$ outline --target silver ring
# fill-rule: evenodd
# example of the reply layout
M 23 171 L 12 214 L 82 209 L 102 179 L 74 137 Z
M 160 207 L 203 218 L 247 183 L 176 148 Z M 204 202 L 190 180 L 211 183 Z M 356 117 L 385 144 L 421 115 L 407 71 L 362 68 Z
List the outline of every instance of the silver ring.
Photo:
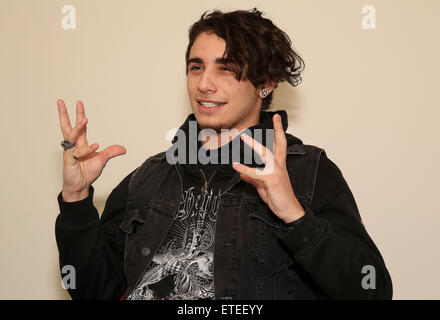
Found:
M 78 159 L 74 154 L 74 151 L 76 151 L 74 148 L 71 152 L 72 156 L 75 160 L 79 160 Z
M 64 139 L 61 143 L 61 147 L 66 151 L 69 149 L 73 148 L 75 144 L 70 142 L 68 139 Z

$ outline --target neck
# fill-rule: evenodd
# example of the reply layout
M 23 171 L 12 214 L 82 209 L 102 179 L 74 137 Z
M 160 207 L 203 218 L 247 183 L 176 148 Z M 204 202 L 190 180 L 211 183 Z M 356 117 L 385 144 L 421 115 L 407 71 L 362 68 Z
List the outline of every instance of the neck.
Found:
M 259 114 L 257 119 L 253 121 L 249 121 L 246 125 L 243 125 L 238 128 L 228 129 L 221 129 L 220 132 L 213 130 L 202 130 L 201 135 L 201 140 L 202 146 L 206 149 L 215 149 L 220 148 L 225 145 L 229 143 L 236 137 L 248 128 L 257 125 L 259 122 Z
M 239 131 L 236 129 L 234 130 L 225 130 L 218 134 L 207 135 L 205 136 L 202 135 L 202 139 L 201 143 L 205 149 L 216 149 L 222 147 L 222 146 L 227 144 L 231 141 L 243 131 L 245 130 Z

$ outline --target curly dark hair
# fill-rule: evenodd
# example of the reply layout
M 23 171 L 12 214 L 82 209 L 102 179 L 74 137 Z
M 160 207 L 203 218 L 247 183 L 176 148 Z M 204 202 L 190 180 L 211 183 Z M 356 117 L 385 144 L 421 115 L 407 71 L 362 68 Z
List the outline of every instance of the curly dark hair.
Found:
M 263 13 L 254 8 L 248 11 L 240 10 L 225 13 L 216 9 L 212 13 L 204 12 L 199 20 L 189 28 L 189 42 L 186 52 L 186 73 L 188 73 L 188 61 L 191 48 L 198 35 L 204 32 L 215 34 L 226 41 L 226 49 L 223 57 L 233 66 L 235 75 L 238 80 L 249 79 L 256 88 L 267 81 L 273 81 L 277 83 L 286 81 L 295 87 L 301 83 L 301 74 L 305 66 L 303 59 L 292 49 L 292 43 L 288 35 L 273 24 L 271 20 L 262 17 Z M 272 93 L 263 99 L 262 110 L 269 109 L 272 99 Z

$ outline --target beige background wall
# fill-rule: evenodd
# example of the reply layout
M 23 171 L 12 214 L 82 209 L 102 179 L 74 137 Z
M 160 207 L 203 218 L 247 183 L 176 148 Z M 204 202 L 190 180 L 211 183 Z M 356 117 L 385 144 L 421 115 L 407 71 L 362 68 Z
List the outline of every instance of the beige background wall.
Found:
M 438 248 L 439 240 L 439 132 L 436 125 L 440 115 L 438 85 L 440 46 L 438 38 L 440 2 L 435 0 L 412 1 L 372 0 L 207 1 L 73 0 L 0 0 L 0 82 L 1 184 L 0 299 L 65 299 L 69 296 L 61 289 L 54 225 L 58 210 L 56 199 L 62 184 L 62 153 L 59 144 L 62 138 L 59 127 L 56 100 L 63 97 L 74 120 L 75 100 L 84 100 L 88 122 L 89 143 L 99 142 L 101 147 L 116 144 L 126 145 L 127 154 L 110 162 L 95 185 L 95 203 L 100 212 L 109 193 L 121 180 L 148 156 L 164 150 L 169 144 L 164 138 L 168 130 L 179 126 L 190 110 L 186 94 L 184 56 L 189 26 L 206 10 L 216 8 L 226 10 L 257 7 L 289 34 L 306 63 L 302 84 L 294 89 L 283 85 L 276 91 L 273 109 L 286 108 L 290 116 L 289 132 L 312 144 L 325 148 L 329 157 L 340 167 L 354 194 L 367 229 L 381 251 L 393 279 L 395 299 L 438 299 L 440 257 Z M 67 4 L 76 6 L 76 30 L 64 30 L 61 26 L 62 17 L 61 8 Z M 376 30 L 363 30 L 361 8 L 368 4 L 376 7 Z

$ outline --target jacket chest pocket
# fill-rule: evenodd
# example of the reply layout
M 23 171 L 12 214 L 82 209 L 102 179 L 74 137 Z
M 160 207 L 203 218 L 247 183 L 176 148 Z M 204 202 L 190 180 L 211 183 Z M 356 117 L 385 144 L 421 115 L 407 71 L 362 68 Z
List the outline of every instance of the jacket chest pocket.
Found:
M 145 223 L 150 213 L 148 208 L 138 207 L 132 207 L 127 209 L 125 216 L 119 227 L 125 234 L 124 268 L 128 283 L 130 284 L 135 281 L 134 271 L 135 269 L 138 273 L 140 269 L 140 259 L 142 256 L 140 251 L 139 253 L 139 245 L 143 240 L 143 238 Z
M 144 210 L 140 207 L 134 207 L 127 209 L 126 213 L 122 222 L 120 223 L 119 228 L 127 234 L 132 236 L 137 230 L 139 226 L 144 224 L 148 211 Z

